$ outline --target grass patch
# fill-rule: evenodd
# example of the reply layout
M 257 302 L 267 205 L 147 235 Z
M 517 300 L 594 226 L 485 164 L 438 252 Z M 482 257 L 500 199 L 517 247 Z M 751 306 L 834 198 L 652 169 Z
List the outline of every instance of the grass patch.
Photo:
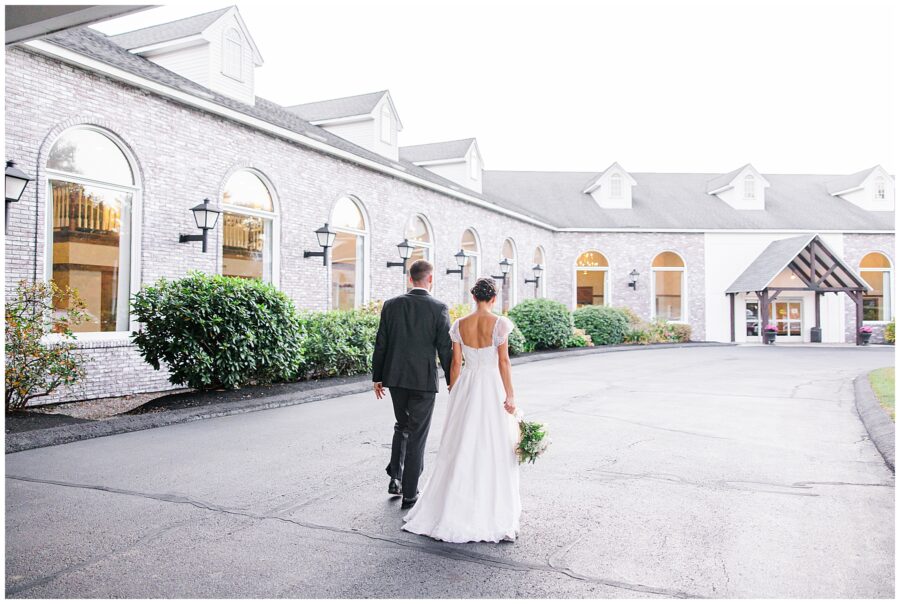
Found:
M 893 421 L 895 418 L 895 367 L 887 367 L 875 370 L 869 373 L 869 379 L 876 397 L 882 406 L 888 413 Z

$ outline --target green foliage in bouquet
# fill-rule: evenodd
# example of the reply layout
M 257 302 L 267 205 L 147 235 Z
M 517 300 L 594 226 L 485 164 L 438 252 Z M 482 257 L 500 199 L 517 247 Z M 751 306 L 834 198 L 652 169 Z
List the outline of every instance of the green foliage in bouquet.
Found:
M 549 436 L 544 424 L 536 422 L 530 422 L 523 419 L 519 419 L 520 439 L 516 449 L 519 464 L 532 463 L 548 449 L 550 442 Z

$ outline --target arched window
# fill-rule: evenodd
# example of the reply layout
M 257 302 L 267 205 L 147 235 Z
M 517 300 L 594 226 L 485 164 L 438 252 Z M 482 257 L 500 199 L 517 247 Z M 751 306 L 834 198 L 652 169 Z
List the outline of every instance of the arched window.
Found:
M 380 122 L 381 140 L 386 143 L 390 144 L 392 141 L 392 119 L 390 107 L 386 101 L 382 106 Z
M 463 270 L 461 303 L 466 303 L 471 301 L 470 291 L 479 275 L 481 268 L 481 246 L 476 232 L 471 228 L 464 231 L 461 242 L 461 249 L 465 252 L 468 257 L 468 261 Z
M 229 177 L 222 194 L 223 223 L 222 250 L 222 275 L 258 279 L 268 282 L 276 281 L 273 267 L 273 255 L 278 246 L 275 240 L 277 232 L 275 225 L 276 216 L 272 194 L 260 176 L 251 170 L 239 170 Z
M 540 274 L 539 281 L 534 290 L 533 295 L 536 298 L 545 297 L 546 293 L 546 281 L 547 269 L 544 250 L 541 246 L 536 246 L 533 257 L 533 266 L 539 265 L 543 270 Z M 530 279 L 534 278 L 533 274 L 528 277 Z
M 651 286 L 652 316 L 657 317 L 670 321 L 681 322 L 686 320 L 686 314 L 684 290 L 684 277 L 685 265 L 683 259 L 676 253 L 668 251 L 659 254 L 654 258 L 651 268 Z
M 863 293 L 863 321 L 890 321 L 893 315 L 892 310 L 892 265 L 887 256 L 878 252 L 872 252 L 865 255 L 860 263 L 860 275 L 873 290 Z
M 588 251 L 581 254 L 578 258 L 576 264 L 576 308 L 592 305 L 604 306 L 608 304 L 608 282 L 607 275 L 609 266 L 606 257 L 598 251 Z
M 756 191 L 754 175 L 749 174 L 744 177 L 744 198 L 749 200 L 755 198 L 755 193 Z
M 413 215 L 407 223 L 404 233 L 404 237 L 412 247 L 412 251 L 407 264 L 410 265 L 417 260 L 422 259 L 432 261 L 433 244 L 431 231 L 427 222 L 421 215 Z M 408 275 L 403 275 L 406 286 L 408 291 L 412 287 L 409 282 Z
M 129 299 L 134 276 L 134 286 L 138 285 L 132 264 L 133 234 L 140 215 L 137 208 L 139 189 L 131 164 L 122 147 L 109 133 L 90 127 L 78 127 L 65 131 L 51 149 L 47 162 L 50 208 L 48 212 L 48 249 L 47 277 L 62 287 L 69 286 L 77 290 L 86 304 L 87 320 L 72 330 L 80 332 L 104 332 L 127 331 L 129 327 Z
M 361 208 L 357 201 L 348 197 L 343 197 L 336 204 L 332 214 L 331 223 L 336 235 L 333 247 L 330 253 L 331 263 L 331 284 L 332 296 L 331 305 L 333 309 L 346 310 L 355 308 L 365 303 L 365 291 L 364 278 L 367 229 L 366 221 Z
M 618 199 L 622 197 L 622 178 L 620 174 L 613 174 L 610 179 L 610 197 L 614 199 Z
M 501 312 L 506 312 L 516 303 L 518 274 L 517 267 L 517 256 L 515 244 L 512 239 L 506 239 L 502 247 L 500 260 L 506 259 L 509 263 L 509 270 L 507 274 L 506 279 L 502 281 L 499 294 L 499 305 Z
M 222 70 L 225 75 L 243 81 L 242 71 L 243 47 L 242 39 L 240 33 L 234 28 L 229 28 L 224 32 L 223 49 L 223 66 Z
M 885 188 L 885 181 L 883 177 L 879 176 L 875 181 L 875 200 L 884 200 L 886 195 Z

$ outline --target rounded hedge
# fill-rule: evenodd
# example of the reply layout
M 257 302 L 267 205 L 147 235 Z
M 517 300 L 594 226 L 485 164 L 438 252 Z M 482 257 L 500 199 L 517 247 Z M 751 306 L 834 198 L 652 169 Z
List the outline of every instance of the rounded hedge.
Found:
M 294 379 L 300 359 L 300 331 L 297 313 L 291 300 L 273 286 L 259 281 L 193 272 L 183 279 L 171 280 L 162 279 L 152 286 L 146 286 L 132 298 L 132 309 L 142 327 L 131 336 L 145 360 L 158 370 L 164 362 L 170 371 L 169 382 L 197 389 L 227 388 L 234 389 L 252 383 L 265 383 Z
M 524 301 L 512 308 L 509 312 L 509 317 L 521 331 L 525 341 L 525 347 L 529 350 L 562 348 L 566 346 L 573 332 L 572 315 L 564 304 L 553 300 L 545 299 L 530 299 Z
M 623 342 L 630 328 L 629 317 L 620 309 L 603 306 L 586 306 L 576 310 L 573 314 L 574 323 L 577 328 L 582 329 L 588 334 L 595 345 L 601 345 L 618 344 Z
M 308 312 L 301 315 L 300 321 L 302 337 L 301 352 L 301 361 L 298 372 L 298 379 L 315 379 L 327 377 L 356 375 L 371 371 L 371 363 L 379 321 L 377 309 L 367 310 Z

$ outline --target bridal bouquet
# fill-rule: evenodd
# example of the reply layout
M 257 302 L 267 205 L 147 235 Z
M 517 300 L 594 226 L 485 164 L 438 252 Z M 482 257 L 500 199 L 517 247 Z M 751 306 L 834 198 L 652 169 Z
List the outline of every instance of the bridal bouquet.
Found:
M 518 420 L 520 432 L 520 439 L 516 447 L 516 452 L 518 459 L 520 465 L 526 463 L 534 463 L 536 459 L 546 451 L 551 443 L 545 425 L 540 423 L 526 421 L 520 412 L 517 412 L 516 419 Z

